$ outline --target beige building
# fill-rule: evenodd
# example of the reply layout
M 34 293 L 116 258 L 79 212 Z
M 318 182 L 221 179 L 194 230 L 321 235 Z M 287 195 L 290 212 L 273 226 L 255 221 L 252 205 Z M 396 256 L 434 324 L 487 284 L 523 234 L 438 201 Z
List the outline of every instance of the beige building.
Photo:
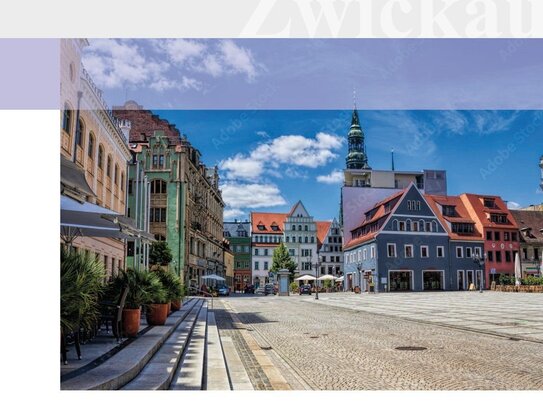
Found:
M 87 183 L 94 195 L 82 194 L 83 199 L 121 214 L 125 213 L 126 200 L 127 164 L 131 157 L 127 137 L 121 129 L 121 125 L 129 126 L 129 123 L 122 123 L 114 118 L 102 97 L 102 93 L 92 81 L 81 62 L 82 51 L 89 43 L 84 39 L 62 39 L 61 44 L 60 137 L 61 157 L 73 164 L 82 172 Z M 91 252 L 104 262 L 108 273 L 115 272 L 124 266 L 124 243 L 121 239 L 78 237 L 73 242 L 73 247 Z

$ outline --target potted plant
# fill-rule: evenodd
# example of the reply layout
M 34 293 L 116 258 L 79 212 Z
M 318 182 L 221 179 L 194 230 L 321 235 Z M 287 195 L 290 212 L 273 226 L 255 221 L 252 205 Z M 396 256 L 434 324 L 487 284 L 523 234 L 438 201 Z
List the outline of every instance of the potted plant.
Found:
M 156 271 L 158 277 L 167 293 L 167 298 L 171 305 L 171 311 L 178 311 L 181 307 L 181 301 L 184 295 L 184 291 L 183 286 L 180 279 L 173 271 L 160 269 Z
M 157 277 L 147 271 L 141 270 L 135 270 L 130 269 L 126 270 L 122 270 L 113 278 L 112 283 L 116 293 L 120 295 L 123 287 L 128 286 L 129 289 L 122 315 L 122 329 L 126 337 L 135 337 L 139 333 L 141 314 L 141 306 L 152 301 L 153 297 L 157 290 Z
M 168 315 L 170 300 L 168 296 L 168 292 L 165 288 L 156 272 L 148 273 L 150 277 L 151 287 L 150 299 L 147 305 L 146 317 L 148 325 L 164 325 Z

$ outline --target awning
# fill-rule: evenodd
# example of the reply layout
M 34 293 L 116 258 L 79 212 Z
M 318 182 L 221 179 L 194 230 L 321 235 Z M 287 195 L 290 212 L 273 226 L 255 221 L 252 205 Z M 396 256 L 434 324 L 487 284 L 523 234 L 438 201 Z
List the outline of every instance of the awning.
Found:
M 74 163 L 67 159 L 61 155 L 61 193 L 69 195 L 81 201 L 81 197 L 90 196 L 96 196 L 87 182 L 85 176 L 84 171 Z
M 80 202 L 65 196 L 61 195 L 61 237 L 66 243 L 70 243 L 78 236 L 117 238 L 122 239 L 139 238 L 151 242 L 155 241 L 154 237 L 148 233 L 136 228 L 132 220 L 109 209 L 87 202 Z

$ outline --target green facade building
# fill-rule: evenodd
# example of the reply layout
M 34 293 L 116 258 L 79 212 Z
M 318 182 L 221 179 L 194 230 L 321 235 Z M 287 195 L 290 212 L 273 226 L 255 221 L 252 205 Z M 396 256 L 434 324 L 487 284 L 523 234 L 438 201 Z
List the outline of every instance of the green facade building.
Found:
M 243 291 L 245 285 L 249 285 L 252 284 L 251 268 L 251 249 L 250 222 L 248 221 L 242 222 L 237 220 L 233 222 L 224 222 L 224 236 L 230 243 L 230 249 L 234 255 L 234 289 L 236 292 Z

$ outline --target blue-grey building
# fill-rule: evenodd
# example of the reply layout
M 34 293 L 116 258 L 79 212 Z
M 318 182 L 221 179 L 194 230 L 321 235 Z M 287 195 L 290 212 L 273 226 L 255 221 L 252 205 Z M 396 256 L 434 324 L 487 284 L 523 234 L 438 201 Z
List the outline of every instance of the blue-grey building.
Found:
M 409 187 L 386 198 L 365 212 L 365 217 L 362 223 L 350 231 L 352 240 L 344 247 L 345 269 L 345 288 L 348 290 L 358 286 L 364 291 L 373 290 L 377 292 L 396 291 L 453 290 L 454 288 L 449 261 L 450 254 L 449 235 L 438 215 L 433 210 L 413 182 Z

